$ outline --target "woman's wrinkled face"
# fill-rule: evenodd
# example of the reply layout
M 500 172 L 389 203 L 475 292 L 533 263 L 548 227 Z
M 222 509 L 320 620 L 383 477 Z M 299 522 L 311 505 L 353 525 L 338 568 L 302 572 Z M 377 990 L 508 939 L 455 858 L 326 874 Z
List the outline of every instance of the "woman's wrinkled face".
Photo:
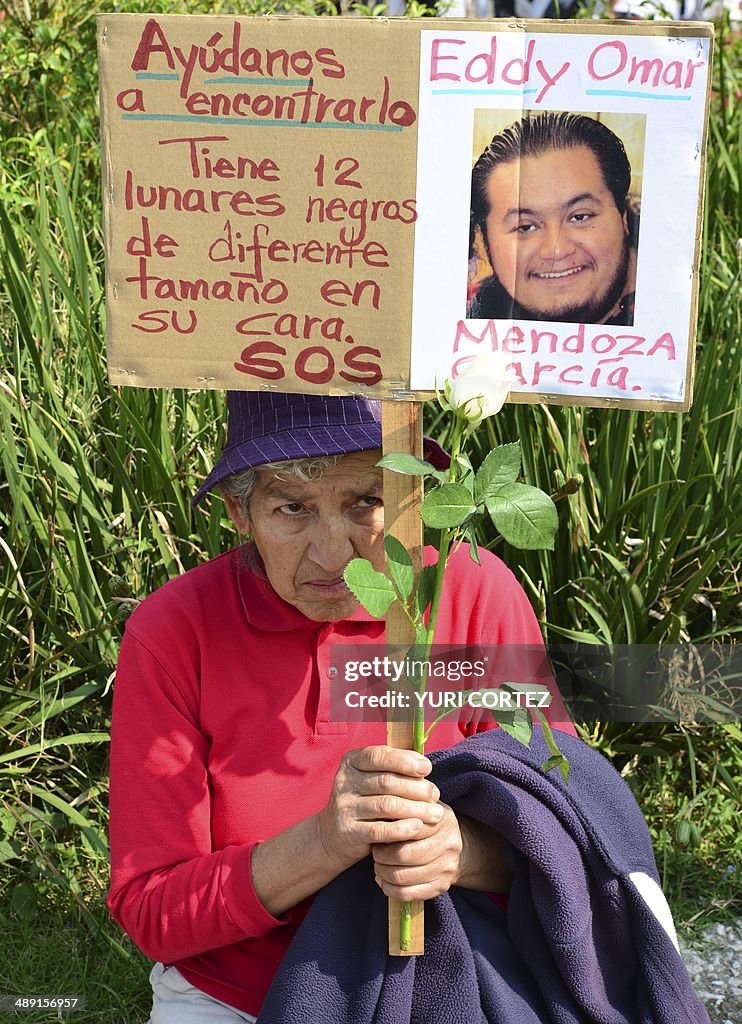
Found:
M 347 619 L 359 606 L 343 580 L 343 571 L 352 558 L 366 558 L 379 570 L 384 568 L 382 470 L 374 466 L 381 456 L 380 450 L 346 454 L 317 480 L 306 482 L 290 474 L 282 478 L 273 470 L 259 470 L 247 517 L 236 498 L 226 498 L 228 511 L 237 529 L 252 536 L 263 563 L 268 580 L 278 595 L 314 621 Z

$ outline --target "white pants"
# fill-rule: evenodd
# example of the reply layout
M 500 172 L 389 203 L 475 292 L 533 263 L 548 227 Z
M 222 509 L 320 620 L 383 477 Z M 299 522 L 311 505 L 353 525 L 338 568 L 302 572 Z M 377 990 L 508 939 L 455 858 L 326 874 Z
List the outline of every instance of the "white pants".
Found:
M 174 966 L 166 967 L 161 963 L 156 963 L 150 974 L 150 980 L 153 990 L 153 1003 L 152 1012 L 148 1024 L 239 1024 L 256 1024 L 256 1018 L 206 994 L 189 983 Z

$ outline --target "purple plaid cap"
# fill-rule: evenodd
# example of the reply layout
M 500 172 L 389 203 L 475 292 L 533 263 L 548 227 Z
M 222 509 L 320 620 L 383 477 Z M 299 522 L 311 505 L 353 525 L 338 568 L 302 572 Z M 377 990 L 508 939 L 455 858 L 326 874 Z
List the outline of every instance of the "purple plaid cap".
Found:
M 191 500 L 195 506 L 209 490 L 234 473 L 268 463 L 304 458 L 343 454 L 382 447 L 381 401 L 352 396 L 340 397 L 255 391 L 231 391 L 227 393 L 228 411 L 227 443 L 213 469 Z M 447 468 L 450 459 L 447 454 L 432 438 L 425 438 L 425 457 L 437 468 Z

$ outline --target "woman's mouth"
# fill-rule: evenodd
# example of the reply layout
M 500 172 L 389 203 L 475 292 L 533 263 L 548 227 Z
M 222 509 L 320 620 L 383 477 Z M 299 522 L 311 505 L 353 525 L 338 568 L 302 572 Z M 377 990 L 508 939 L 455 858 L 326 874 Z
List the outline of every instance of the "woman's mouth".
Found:
M 331 596 L 348 594 L 349 590 L 342 577 L 340 577 L 330 580 L 309 580 L 304 584 L 321 595 L 327 596 Z

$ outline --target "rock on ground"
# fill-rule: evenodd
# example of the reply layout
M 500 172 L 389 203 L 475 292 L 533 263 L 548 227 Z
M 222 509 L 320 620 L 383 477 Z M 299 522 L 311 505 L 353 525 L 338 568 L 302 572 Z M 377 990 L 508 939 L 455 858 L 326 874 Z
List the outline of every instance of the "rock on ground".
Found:
M 711 925 L 691 941 L 685 942 L 681 936 L 679 940 L 683 957 L 697 993 L 706 1007 L 712 1024 L 740 1024 L 742 1020 L 742 920 Z

